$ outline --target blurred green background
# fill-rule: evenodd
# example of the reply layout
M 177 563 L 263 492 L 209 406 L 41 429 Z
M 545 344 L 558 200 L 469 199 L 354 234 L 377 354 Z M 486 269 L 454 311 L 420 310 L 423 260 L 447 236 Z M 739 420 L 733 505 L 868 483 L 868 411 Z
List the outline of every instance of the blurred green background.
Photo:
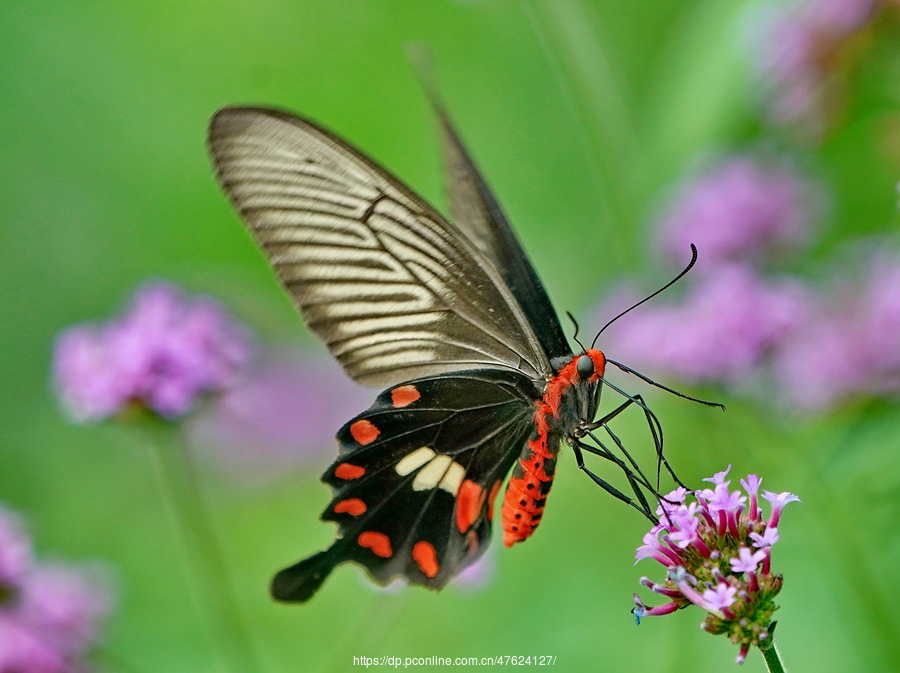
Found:
M 298 110 L 350 139 L 442 206 L 437 130 L 403 47 L 413 41 L 429 45 L 448 107 L 515 225 L 560 312 L 570 310 L 587 323 L 604 288 L 626 273 L 654 284 L 671 272 L 653 267 L 648 223 L 664 192 L 699 155 L 739 146 L 759 131 L 743 38 L 753 3 L 716 0 L 412 2 L 396 0 L 297 1 L 65 2 L 5 2 L 0 9 L 0 182 L 0 287 L 3 403 L 0 407 L 0 500 L 27 514 L 42 555 L 109 561 L 119 578 L 120 602 L 97 660 L 100 669 L 130 673 L 224 671 L 198 601 L 152 456 L 125 427 L 72 427 L 61 417 L 48 382 L 54 334 L 74 322 L 110 316 L 144 278 L 166 278 L 217 296 L 272 344 L 306 343 L 322 357 L 213 180 L 204 145 L 206 121 L 220 105 L 262 103 Z M 328 544 L 333 528 L 316 521 L 328 492 L 316 479 L 330 460 L 326 451 L 314 466 L 258 489 L 208 467 L 202 473 L 261 672 L 351 670 L 353 656 L 424 656 L 557 655 L 555 670 L 721 671 L 731 665 L 736 647 L 699 631 L 697 609 L 634 626 L 630 611 L 640 575 L 663 576 L 650 562 L 631 567 L 647 522 L 597 490 L 565 454 L 540 533 L 515 549 L 494 549 L 495 572 L 483 590 L 372 591 L 350 566 L 338 570 L 313 602 L 300 607 L 275 605 L 266 593 L 272 571 Z M 666 429 L 669 458 L 690 484 L 732 463 L 735 477 L 757 471 L 771 490 L 797 492 L 805 503 L 788 508 L 772 567 L 785 574 L 777 639 L 792 671 L 900 669 L 900 611 L 889 590 L 897 553 L 900 417 L 895 403 L 872 403 L 806 422 L 791 421 L 750 402 L 728 399 L 725 414 L 649 392 Z M 843 237 L 894 228 L 898 151 L 883 141 L 885 125 L 897 122 L 880 82 L 898 75 L 896 55 L 889 52 L 863 72 L 852 119 L 809 155 L 833 189 L 833 221 L 818 255 Z M 757 652 L 744 668 L 763 670 Z

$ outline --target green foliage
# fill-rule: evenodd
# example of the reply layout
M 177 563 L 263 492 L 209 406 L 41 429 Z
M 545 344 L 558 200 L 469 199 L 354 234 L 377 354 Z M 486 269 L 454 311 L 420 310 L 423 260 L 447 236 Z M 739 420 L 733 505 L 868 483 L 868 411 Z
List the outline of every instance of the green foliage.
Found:
M 747 3 L 712 0 L 624 3 L 611 0 L 408 2 L 397 0 L 123 3 L 42 1 L 1 7 L 0 210 L 4 217 L 0 255 L 0 343 L 4 344 L 0 433 L 0 500 L 26 512 L 44 554 L 109 560 L 121 577 L 121 604 L 99 663 L 105 670 L 187 672 L 220 670 L 174 525 L 148 450 L 123 428 L 74 428 L 61 419 L 49 386 L 49 357 L 56 332 L 74 322 L 108 315 L 146 277 L 163 277 L 217 295 L 271 342 L 310 339 L 214 183 L 205 153 L 204 126 L 218 106 L 255 101 L 296 110 L 321 121 L 365 149 L 434 201 L 442 204 L 436 128 L 403 49 L 418 40 L 430 46 L 449 108 L 503 203 L 558 307 L 590 321 L 592 304 L 618 275 L 640 273 L 651 284 L 664 274 L 649 266 L 648 222 L 664 193 L 699 154 L 742 145 L 756 131 L 754 95 L 739 42 Z M 351 670 L 353 656 L 424 656 L 557 655 L 556 670 L 722 671 L 735 656 L 732 645 L 699 632 L 700 614 L 689 611 L 634 627 L 628 611 L 643 568 L 630 565 L 646 522 L 593 486 L 564 455 L 542 527 L 532 540 L 509 551 L 495 541 L 496 574 L 482 591 L 375 593 L 351 567 L 342 567 L 308 606 L 286 607 L 270 602 L 266 586 L 273 571 L 329 543 L 332 529 L 316 520 L 328 494 L 316 480 L 324 462 L 259 490 L 209 469 L 204 474 L 242 614 L 262 664 L 259 672 Z M 791 490 L 804 500 L 786 514 L 772 569 L 784 575 L 777 640 L 791 670 L 899 670 L 900 611 L 889 593 L 884 556 L 900 551 L 896 529 L 900 416 L 894 403 L 856 408 L 804 423 L 735 399 L 726 414 L 651 393 L 673 463 L 690 484 L 734 462 L 733 475 L 759 472 L 773 491 Z M 864 68 L 846 121 L 821 147 L 803 152 L 834 189 L 834 221 L 820 258 L 846 237 L 896 226 L 898 62 L 895 50 L 881 44 Z M 746 666 L 763 670 L 756 652 Z

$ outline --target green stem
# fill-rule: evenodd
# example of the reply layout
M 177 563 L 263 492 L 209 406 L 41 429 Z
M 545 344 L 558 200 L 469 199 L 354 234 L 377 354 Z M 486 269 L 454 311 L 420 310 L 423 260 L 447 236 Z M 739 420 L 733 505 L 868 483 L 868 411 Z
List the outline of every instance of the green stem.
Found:
M 788 673 L 780 653 L 773 639 L 770 638 L 768 645 L 760 648 L 764 658 L 769 673 Z
M 163 443 L 153 441 L 150 447 L 157 461 L 161 484 L 170 504 L 184 551 L 192 567 L 195 589 L 206 612 L 209 626 L 218 645 L 226 670 L 236 673 L 251 673 L 260 669 L 239 611 L 232 584 L 224 561 L 224 557 L 196 468 L 185 446 L 172 432 L 172 441 Z
M 816 540 L 822 545 L 821 556 L 831 554 L 837 563 L 843 566 L 843 576 L 854 578 L 852 585 L 852 606 L 860 612 L 854 623 L 862 624 L 865 631 L 872 633 L 882 630 L 886 633 L 897 633 L 900 626 L 890 602 L 880 584 L 880 571 L 874 568 L 866 556 L 857 552 L 866 546 L 865 535 L 872 531 L 862 531 L 859 525 L 864 513 L 853 508 L 855 490 L 845 470 L 835 463 L 834 457 L 854 443 L 854 436 L 867 422 L 867 409 L 863 406 L 853 417 L 811 428 L 809 434 L 792 439 L 792 446 L 800 445 L 816 448 L 813 453 L 801 457 L 803 468 L 792 473 L 802 474 L 808 485 L 801 492 L 820 492 L 817 501 L 822 521 L 828 521 L 832 535 L 827 539 L 821 535 Z M 894 643 L 888 638 L 872 638 L 870 647 L 860 650 L 861 656 L 872 658 L 868 666 L 872 670 L 879 668 L 899 670 L 900 653 Z M 843 540 L 841 545 L 833 545 L 828 542 L 833 539 Z M 761 443 L 774 445 L 774 436 L 772 441 Z

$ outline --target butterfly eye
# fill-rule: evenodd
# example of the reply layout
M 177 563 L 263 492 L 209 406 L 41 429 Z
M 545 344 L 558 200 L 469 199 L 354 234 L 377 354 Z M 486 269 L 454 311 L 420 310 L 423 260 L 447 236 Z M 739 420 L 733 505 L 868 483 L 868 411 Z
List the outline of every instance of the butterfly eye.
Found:
M 576 370 L 581 379 L 586 379 L 595 373 L 595 367 L 594 362 L 590 356 L 586 355 L 581 355 L 576 362 Z

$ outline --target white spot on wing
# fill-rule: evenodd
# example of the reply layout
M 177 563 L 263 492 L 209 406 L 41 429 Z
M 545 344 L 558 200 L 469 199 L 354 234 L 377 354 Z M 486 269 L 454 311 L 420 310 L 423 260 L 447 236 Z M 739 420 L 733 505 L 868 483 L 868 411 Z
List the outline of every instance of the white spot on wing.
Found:
M 412 485 L 413 490 L 418 491 L 432 489 L 436 487 L 445 475 L 449 466 L 453 461 L 451 457 L 446 455 L 437 455 L 424 467 L 417 474 Z
M 465 468 L 457 462 L 452 462 L 438 485 L 440 488 L 455 496 L 465 476 Z
M 407 455 L 396 464 L 395 469 L 398 475 L 405 476 L 411 473 L 434 458 L 436 454 L 433 450 L 427 447 L 422 447 Z

